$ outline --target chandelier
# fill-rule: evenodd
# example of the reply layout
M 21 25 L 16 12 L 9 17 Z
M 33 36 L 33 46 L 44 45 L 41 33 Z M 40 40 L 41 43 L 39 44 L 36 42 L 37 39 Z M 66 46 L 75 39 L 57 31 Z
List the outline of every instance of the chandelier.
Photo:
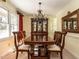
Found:
M 43 13 L 42 15 L 41 4 L 43 3 L 39 2 L 39 8 L 38 13 L 35 18 L 45 18 L 44 15 Z

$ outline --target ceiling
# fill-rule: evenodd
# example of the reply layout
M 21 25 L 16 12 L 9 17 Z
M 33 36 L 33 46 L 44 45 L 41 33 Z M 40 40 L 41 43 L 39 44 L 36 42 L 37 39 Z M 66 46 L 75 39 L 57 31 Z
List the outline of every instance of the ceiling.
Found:
M 18 9 L 24 12 L 29 14 L 33 14 L 37 13 L 37 11 L 39 8 L 39 4 L 37 3 L 42 2 L 41 9 L 42 9 L 44 14 L 51 15 L 56 15 L 61 9 L 62 11 L 62 7 L 63 9 L 67 4 L 71 2 L 73 0 L 10 0 L 11 3 Z

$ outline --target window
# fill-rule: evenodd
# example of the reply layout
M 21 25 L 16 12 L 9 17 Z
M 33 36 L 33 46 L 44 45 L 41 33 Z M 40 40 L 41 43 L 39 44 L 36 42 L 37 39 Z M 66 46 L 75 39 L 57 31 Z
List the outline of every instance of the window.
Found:
M 1 7 L 0 8 L 0 39 L 3 38 L 9 37 L 12 33 L 13 31 L 17 31 L 18 29 L 18 16 L 14 14 L 9 13 L 9 11 Z
M 11 36 L 13 31 L 18 31 L 18 21 L 19 23 L 18 19 L 18 15 L 14 14 L 10 14 L 10 30 L 11 34 L 10 32 Z

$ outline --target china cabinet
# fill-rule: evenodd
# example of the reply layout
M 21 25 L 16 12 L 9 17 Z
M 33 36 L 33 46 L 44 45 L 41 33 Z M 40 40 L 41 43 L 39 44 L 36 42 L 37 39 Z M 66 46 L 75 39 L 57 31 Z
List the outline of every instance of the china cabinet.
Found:
M 31 18 L 31 40 L 40 41 L 42 41 L 47 40 L 48 36 L 48 18 Z

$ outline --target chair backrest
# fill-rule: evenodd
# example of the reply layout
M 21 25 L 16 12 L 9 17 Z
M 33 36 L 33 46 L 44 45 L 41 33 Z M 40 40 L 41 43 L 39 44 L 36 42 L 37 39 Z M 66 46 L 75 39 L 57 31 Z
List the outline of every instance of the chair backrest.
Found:
M 64 48 L 65 42 L 65 37 L 67 33 L 65 32 L 55 31 L 54 38 L 56 46 L 57 45 L 61 47 L 61 50 L 65 49 Z
M 61 43 L 62 33 L 59 31 L 55 31 L 54 36 L 54 40 L 56 45 L 59 45 Z
M 63 50 L 65 45 L 65 37 L 67 33 L 68 32 L 62 32 L 62 36 L 61 43 L 61 50 Z
M 13 32 L 14 37 L 14 41 L 15 47 L 17 50 L 19 45 L 20 46 L 23 42 L 23 38 L 24 40 L 26 36 L 25 34 L 25 31 L 16 31 L 18 32 Z

